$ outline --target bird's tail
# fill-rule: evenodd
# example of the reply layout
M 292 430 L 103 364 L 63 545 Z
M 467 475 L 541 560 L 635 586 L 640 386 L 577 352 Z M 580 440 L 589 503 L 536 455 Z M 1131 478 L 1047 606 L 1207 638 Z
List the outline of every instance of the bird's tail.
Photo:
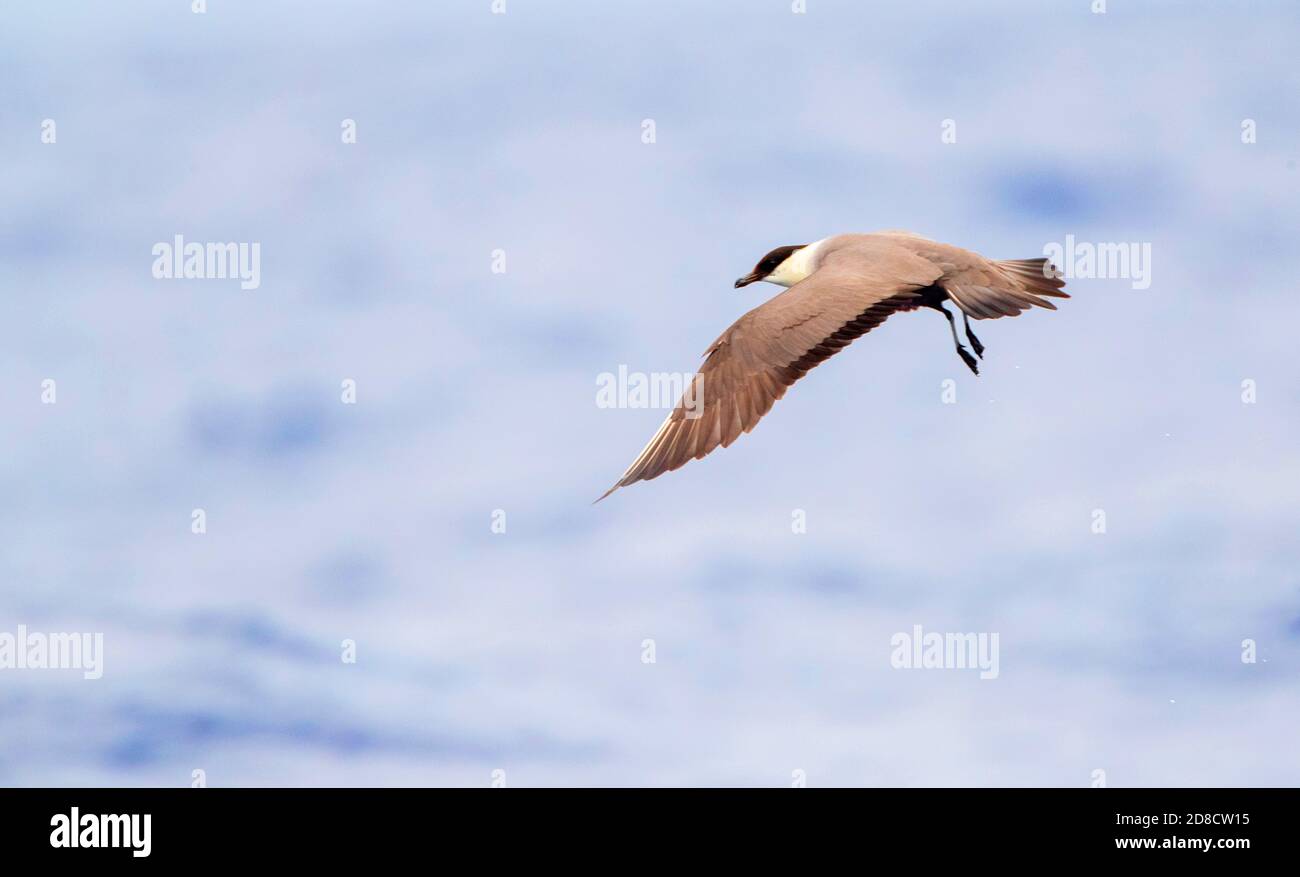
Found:
M 995 263 L 1004 271 L 1010 274 L 1033 294 L 1062 298 L 1070 298 L 1069 294 L 1061 291 L 1066 284 L 1058 268 L 1045 258 L 1018 260 L 1002 260 Z
M 1063 290 L 1065 283 L 1059 276 L 1058 270 L 1044 258 L 1018 260 L 1004 260 L 991 262 L 999 269 L 1002 278 L 995 278 L 983 285 L 968 282 L 959 284 L 943 283 L 950 297 L 966 314 L 976 319 L 985 319 L 1016 315 L 1034 306 L 1055 310 L 1055 305 L 1043 297 L 1070 298 Z

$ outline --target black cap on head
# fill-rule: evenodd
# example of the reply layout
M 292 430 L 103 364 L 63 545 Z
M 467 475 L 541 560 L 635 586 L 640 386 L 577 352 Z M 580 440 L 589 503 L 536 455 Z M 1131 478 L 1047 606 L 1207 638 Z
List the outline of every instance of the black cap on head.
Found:
M 793 253 L 807 245 L 787 245 L 773 249 L 760 260 L 750 274 L 740 278 L 735 283 L 735 287 L 739 288 L 764 279 L 770 274 Z

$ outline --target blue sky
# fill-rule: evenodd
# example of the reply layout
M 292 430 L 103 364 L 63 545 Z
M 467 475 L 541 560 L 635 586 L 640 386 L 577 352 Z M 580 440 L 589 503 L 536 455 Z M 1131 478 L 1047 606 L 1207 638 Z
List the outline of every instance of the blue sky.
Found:
M 1099 768 L 1110 785 L 1299 784 L 1299 393 L 1293 241 L 1299 218 L 1294 4 L 1126 3 L 910 3 L 894 8 L 815 0 L 798 16 L 787 2 L 613 4 L 459 3 L 210 3 L 10 4 L 0 16 L 0 282 L 6 292 L 0 330 L 0 629 L 103 632 L 105 674 L 0 669 L 0 784 L 189 784 L 196 768 L 214 785 L 487 785 L 500 769 L 510 785 L 789 785 L 796 769 L 813 785 L 1089 785 Z M 617 370 L 689 372 L 708 342 L 776 288 L 730 284 L 772 246 L 882 228 L 906 228 L 998 258 L 1031 258 L 1061 240 L 1149 242 L 1153 283 L 1139 291 L 1126 279 L 1073 279 L 1060 309 L 975 326 L 988 349 L 980 378 L 964 371 L 938 314 L 902 314 L 814 371 L 733 447 L 591 507 L 653 433 L 664 412 L 596 407 L 596 376 Z M 174 237 L 261 243 L 261 288 L 224 280 L 154 280 L 151 247 Z M 1001 675 L 892 669 L 890 638 L 920 623 L 926 630 L 998 633 Z M 356 381 L 357 404 L 340 403 L 341 380 Z M 42 380 L 57 381 L 57 404 L 41 404 Z M 207 511 L 207 533 L 190 532 L 192 509 Z M 341 120 L 356 120 L 357 143 L 341 143 Z M 344 638 L 357 643 L 356 664 L 339 660 Z

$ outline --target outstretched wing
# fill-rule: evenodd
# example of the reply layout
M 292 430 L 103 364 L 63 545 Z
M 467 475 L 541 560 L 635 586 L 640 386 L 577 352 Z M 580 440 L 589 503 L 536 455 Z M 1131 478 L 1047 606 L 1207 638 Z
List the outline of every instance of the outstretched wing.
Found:
M 740 434 L 749 432 L 797 380 L 805 373 L 887 319 L 894 311 L 916 308 L 919 290 L 937 281 L 941 272 L 932 264 L 890 241 L 861 237 L 824 256 L 822 264 L 811 276 L 741 317 L 706 350 L 704 364 L 683 397 L 639 455 L 602 499 L 618 488 L 654 478 L 734 442 Z

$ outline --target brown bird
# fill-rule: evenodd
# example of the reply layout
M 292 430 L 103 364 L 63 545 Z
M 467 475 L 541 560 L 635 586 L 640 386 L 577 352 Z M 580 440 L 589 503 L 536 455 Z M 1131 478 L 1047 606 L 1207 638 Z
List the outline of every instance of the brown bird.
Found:
M 750 431 L 792 384 L 811 369 L 896 313 L 925 307 L 941 312 L 948 321 L 957 353 L 975 375 L 985 348 L 970 329 L 969 320 L 1015 316 L 1035 305 L 1055 310 L 1055 305 L 1041 296 L 1068 298 L 1056 268 L 1044 258 L 994 261 L 973 252 L 900 230 L 867 234 L 842 234 L 809 244 L 777 247 L 762 258 L 751 272 L 735 281 L 736 289 L 763 280 L 789 288 L 742 316 L 706 350 L 702 367 L 676 407 L 618 481 L 600 500 L 621 487 L 673 471 Z M 975 357 L 959 342 L 953 314 L 943 305 L 950 300 L 962 313 L 965 333 Z

